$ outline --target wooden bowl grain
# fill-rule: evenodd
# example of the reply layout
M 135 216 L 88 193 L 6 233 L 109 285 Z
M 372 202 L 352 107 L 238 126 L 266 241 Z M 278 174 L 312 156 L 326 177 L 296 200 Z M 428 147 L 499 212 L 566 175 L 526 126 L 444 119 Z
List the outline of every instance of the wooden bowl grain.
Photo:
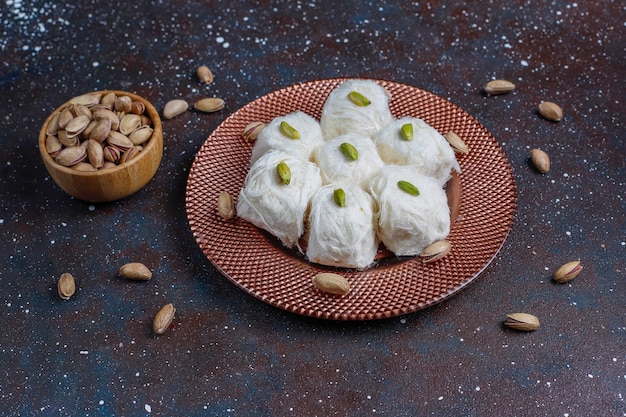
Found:
M 77 171 L 56 163 L 46 150 L 45 144 L 47 127 L 54 115 L 69 105 L 69 101 L 57 108 L 45 121 L 40 131 L 38 143 L 41 157 L 48 172 L 56 184 L 63 190 L 75 198 L 90 202 L 108 202 L 122 199 L 135 193 L 147 184 L 155 174 L 160 164 L 163 151 L 163 133 L 161 121 L 158 113 L 152 104 L 140 96 L 128 92 L 115 90 L 98 91 L 104 95 L 112 92 L 119 96 L 124 95 L 131 97 L 133 101 L 141 101 L 145 106 L 145 113 L 152 120 L 153 133 L 138 156 L 127 162 L 116 167 L 107 169 L 90 172 Z

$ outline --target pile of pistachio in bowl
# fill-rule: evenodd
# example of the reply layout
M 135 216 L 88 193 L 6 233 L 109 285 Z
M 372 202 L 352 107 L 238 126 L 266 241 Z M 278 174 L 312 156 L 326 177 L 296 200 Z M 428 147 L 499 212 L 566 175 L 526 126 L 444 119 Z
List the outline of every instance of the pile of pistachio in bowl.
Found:
M 143 102 L 134 100 L 128 95 L 119 95 L 114 92 L 104 93 L 94 92 L 75 97 L 53 115 L 46 128 L 45 149 L 57 164 L 81 171 L 94 171 L 112 168 L 131 160 L 140 153 L 153 134 L 153 121 L 145 112 L 146 108 Z

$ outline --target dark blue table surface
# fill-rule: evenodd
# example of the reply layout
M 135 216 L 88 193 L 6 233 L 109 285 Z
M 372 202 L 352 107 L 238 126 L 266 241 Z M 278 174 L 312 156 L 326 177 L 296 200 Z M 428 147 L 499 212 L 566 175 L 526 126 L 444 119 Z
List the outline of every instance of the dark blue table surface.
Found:
M 624 6 L 616 1 L 422 1 L 416 2 L 248 1 L 58 2 L 9 0 L 0 4 L 0 322 L 0 415 L 15 416 L 427 416 L 626 416 L 626 270 L 624 89 L 626 32 Z M 332 322 L 295 315 L 265 304 L 236 287 L 203 256 L 190 231 L 185 212 L 185 183 L 197 150 L 216 127 L 241 106 L 276 89 L 311 80 L 337 77 L 364 77 L 391 80 L 431 91 L 468 111 L 495 136 L 510 160 L 519 194 L 514 226 L 499 255 L 469 287 L 436 306 L 405 316 L 370 322 Z M 164 123 L 165 154 L 156 176 L 139 192 L 116 203 L 87 203 L 68 196 L 53 183 L 39 157 L 36 136 L 49 112 L 73 96 L 104 88 L 132 91 L 150 100 L 160 110 L 172 98 L 222 97 L 227 107 L 213 115 L 190 111 Z M 513 332 L 502 325 L 505 315 L 518 310 L 537 315 L 543 324 L 535 333 Z M 119 265 L 139 259 L 155 272 L 151 281 L 130 283 L 117 277 Z M 171 301 L 178 310 L 172 326 L 161 337 L 152 334 L 151 321 L 159 307 Z M 550 277 L 559 265 L 580 258 L 585 270 L 570 284 L 556 285 Z M 485 96 L 481 86 L 497 77 L 517 83 L 517 91 L 503 96 Z M 68 302 L 57 297 L 56 280 L 66 270 L 76 277 L 78 291 Z M 535 109 L 543 99 L 560 103 L 565 119 L 557 124 L 540 118 Z M 531 148 L 545 149 L 552 157 L 552 170 L 541 176 L 528 163 Z M 216 80 L 209 86 L 198 83 L 194 69 L 203 63 L 213 70 Z

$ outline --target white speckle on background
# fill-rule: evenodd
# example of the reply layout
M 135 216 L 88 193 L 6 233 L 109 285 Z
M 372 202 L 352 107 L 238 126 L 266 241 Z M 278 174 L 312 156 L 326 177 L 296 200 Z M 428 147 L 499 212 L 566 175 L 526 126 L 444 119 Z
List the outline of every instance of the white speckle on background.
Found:
M 146 412 L 147 411 L 149 413 L 151 413 L 151 406 L 149 404 L 145 404 L 144 408 Z
M 522 66 L 526 67 L 530 64 L 525 60 L 522 60 L 520 63 Z

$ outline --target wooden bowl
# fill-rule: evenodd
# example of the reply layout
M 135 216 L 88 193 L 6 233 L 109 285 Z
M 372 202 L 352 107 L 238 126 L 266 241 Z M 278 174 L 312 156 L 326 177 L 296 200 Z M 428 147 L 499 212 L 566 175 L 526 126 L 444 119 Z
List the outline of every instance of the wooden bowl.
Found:
M 144 113 L 152 120 L 153 135 L 145 142 L 143 150 L 131 160 L 115 167 L 93 171 L 80 171 L 58 164 L 48 153 L 46 146 L 47 128 L 55 114 L 60 112 L 72 102 L 69 101 L 59 107 L 47 118 L 40 131 L 39 138 L 39 148 L 42 160 L 54 182 L 64 191 L 78 199 L 91 202 L 109 202 L 124 198 L 136 192 L 149 182 L 156 172 L 160 164 L 163 150 L 163 133 L 161 121 L 158 112 L 148 101 L 137 95 L 128 92 L 113 90 L 93 92 L 105 95 L 112 92 L 119 96 L 127 95 L 134 101 L 143 103 L 145 107 Z

